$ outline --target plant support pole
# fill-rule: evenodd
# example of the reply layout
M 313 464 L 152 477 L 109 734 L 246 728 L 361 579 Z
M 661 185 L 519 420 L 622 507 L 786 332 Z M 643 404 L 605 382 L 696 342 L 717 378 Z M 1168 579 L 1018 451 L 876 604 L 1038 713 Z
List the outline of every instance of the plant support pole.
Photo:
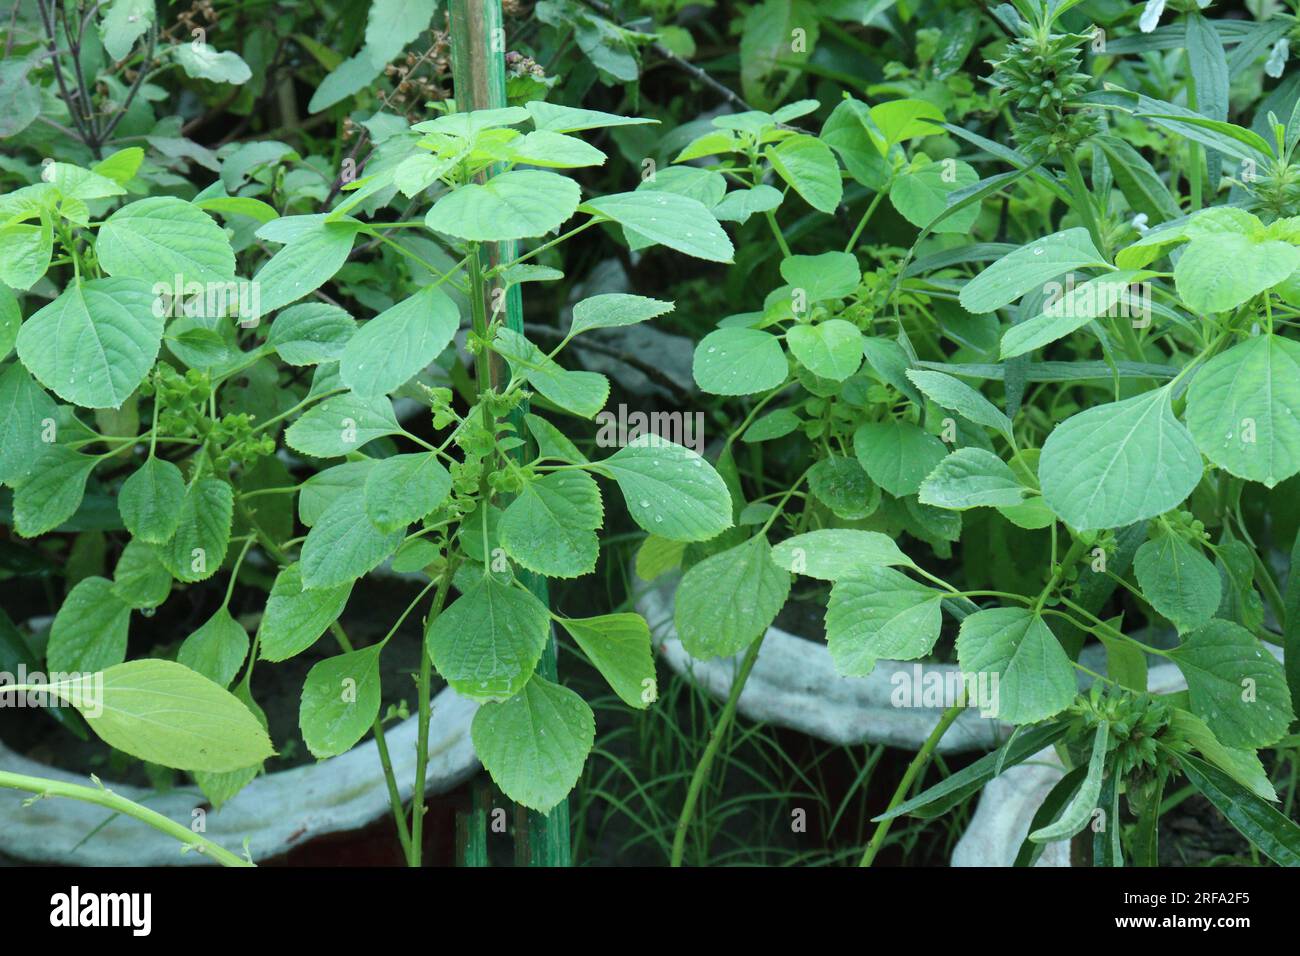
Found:
M 452 0 L 449 4 L 454 88 L 457 109 L 462 111 L 502 108 L 507 105 L 505 87 L 505 37 L 500 0 Z M 531 811 L 528 815 L 528 833 L 517 837 L 528 841 L 528 859 L 532 866 L 569 866 L 571 852 L 567 798 L 546 815 Z M 507 328 L 523 334 L 522 303 L 518 284 L 507 289 L 504 299 L 505 323 Z M 500 242 L 484 246 L 489 267 L 512 260 L 516 255 L 515 242 Z M 556 648 L 553 631 L 537 669 L 537 675 L 552 681 L 557 679 Z M 545 579 L 523 572 L 520 579 L 543 603 L 548 603 Z M 500 357 L 490 352 L 490 384 L 494 387 L 501 385 L 503 369 Z M 511 416 L 519 435 L 524 435 L 523 418 L 527 406 L 521 404 Z M 480 292 L 486 302 L 496 302 L 491 289 L 483 288 Z M 511 452 L 522 460 L 523 447 Z

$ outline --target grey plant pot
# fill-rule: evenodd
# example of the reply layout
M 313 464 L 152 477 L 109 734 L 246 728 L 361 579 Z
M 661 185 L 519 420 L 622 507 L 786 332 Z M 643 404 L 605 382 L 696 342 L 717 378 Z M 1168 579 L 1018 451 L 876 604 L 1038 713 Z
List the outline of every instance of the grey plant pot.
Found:
M 389 796 L 373 738 L 344 754 L 316 763 L 260 776 L 218 811 L 206 811 L 204 836 L 237 854 L 246 846 L 254 861 L 272 858 L 321 835 L 359 829 L 390 812 Z M 113 815 L 101 807 L 59 798 L 40 799 L 24 807 L 31 794 L 0 788 L 0 852 L 32 862 L 93 866 L 199 865 L 213 862 L 200 853 L 182 853 L 175 840 L 135 820 Z M 426 793 L 432 795 L 450 790 L 474 774 L 479 766 L 470 738 L 470 724 L 477 705 L 445 687 L 432 703 Z M 105 781 L 104 785 L 120 795 L 143 804 L 188 827 L 207 799 L 194 787 L 159 795 L 139 787 Z M 401 794 L 407 800 L 413 788 L 417 751 L 417 717 L 412 716 L 385 734 Z M 37 763 L 0 745 L 0 770 L 82 784 L 89 782 L 82 776 Z

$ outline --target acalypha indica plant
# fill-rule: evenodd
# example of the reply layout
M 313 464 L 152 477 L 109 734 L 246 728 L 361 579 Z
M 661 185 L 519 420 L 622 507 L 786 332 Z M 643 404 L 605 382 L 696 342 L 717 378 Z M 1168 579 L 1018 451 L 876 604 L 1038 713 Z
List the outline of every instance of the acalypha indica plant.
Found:
M 629 294 L 601 294 L 577 302 L 564 340 L 547 352 L 506 323 L 507 290 L 520 283 L 554 281 L 562 273 L 530 261 L 576 234 L 605 225 L 640 247 L 658 243 L 707 261 L 728 262 L 734 249 L 717 221 L 698 200 L 653 187 L 587 199 L 563 171 L 601 164 L 606 157 L 579 134 L 642 120 L 534 101 L 523 107 L 446 113 L 387 137 L 367 167 L 326 212 L 282 215 L 262 199 L 228 195 L 220 180 L 190 200 L 168 195 L 132 196 L 141 149 L 122 149 L 89 166 L 48 162 L 38 181 L 0 196 L 0 222 L 6 246 L 0 285 L 0 479 L 13 490 L 13 528 L 24 539 L 52 533 L 79 512 L 89 481 L 111 489 L 127 540 L 111 577 L 88 576 L 71 589 L 50 626 L 44 665 L 58 677 L 49 690 L 76 707 L 107 744 L 142 760 L 191 772 L 215 805 L 234 797 L 273 753 L 253 691 L 253 671 L 298 656 L 329 632 L 340 653 L 311 667 L 302 692 L 299 729 L 312 756 L 343 754 L 371 730 L 382 742 L 380 658 L 397 627 L 411 613 L 425 619 L 425 650 L 418 681 L 421 754 L 414 806 L 421 806 L 432 672 L 480 706 L 471 729 L 477 753 L 506 795 L 529 808 L 548 811 L 574 787 L 594 739 L 593 712 L 577 693 L 535 673 L 558 623 L 630 706 L 644 708 L 657 697 L 648 626 L 635 612 L 576 619 L 554 615 L 537 595 L 539 578 L 576 578 L 595 569 L 604 517 L 601 480 L 619 487 L 634 521 L 664 540 L 711 540 L 733 523 L 730 494 L 716 471 L 693 451 L 648 434 L 593 462 L 557 426 L 522 409 L 531 394 L 578 419 L 593 419 L 610 393 L 605 375 L 563 368 L 555 359 L 576 335 L 661 317 L 673 303 Z M 133 620 L 173 598 L 174 588 L 227 575 L 225 602 L 167 658 L 126 659 Z M 356 648 L 337 622 L 357 581 L 390 559 L 395 570 L 426 572 L 430 581 L 379 642 Z M 389 304 L 361 320 L 316 292 L 350 262 L 379 247 L 396 249 L 411 266 Z M 241 567 L 254 552 L 277 569 L 253 638 L 227 609 Z M 424 384 L 424 369 L 462 361 L 452 342 L 463 324 L 475 370 L 472 401 L 458 412 L 450 389 Z M 250 289 L 269 323 L 239 321 L 244 312 L 190 307 L 213 287 L 232 290 L 231 307 Z M 413 435 L 394 414 L 395 394 L 421 403 L 437 441 Z M 295 499 L 305 538 L 258 513 L 280 495 Z M 256 240 L 236 255 L 222 217 L 257 219 Z M 370 218 L 395 197 L 412 201 L 422 215 L 401 223 Z M 54 299 L 24 316 L 19 295 L 44 280 L 58 287 Z M 438 263 L 391 238 L 395 230 L 418 231 L 441 256 Z M 249 378 L 261 383 L 271 406 L 250 404 Z M 420 847 L 420 813 L 412 814 L 406 844 Z M 291 478 L 276 455 L 310 472 L 304 481 Z M 523 240 L 530 247 L 503 259 L 500 245 Z
M 1122 864 L 1120 796 L 1137 818 L 1127 849 L 1129 860 L 1153 865 L 1162 800 L 1170 779 L 1184 777 L 1277 864 L 1300 865 L 1300 828 L 1272 806 L 1278 797 L 1256 752 L 1284 739 L 1294 718 L 1296 644 L 1290 643 L 1291 681 L 1272 649 L 1300 629 L 1294 584 L 1284 597 L 1242 514 L 1243 495 L 1251 483 L 1270 490 L 1300 472 L 1300 344 L 1288 335 L 1300 314 L 1300 218 L 1290 193 L 1300 114 L 1271 125 L 1270 139 L 1169 103 L 1115 89 L 1091 96 L 1080 53 L 1091 37 L 1052 30 L 1072 4 L 1023 1 L 998 10 L 1008 38 L 989 82 L 1016 107 L 1013 149 L 948 123 L 930 103 L 900 99 L 872 107 L 846 94 L 816 134 L 788 125 L 817 104 L 719 117 L 677 157 L 705 188 L 707 177 L 745 182 L 780 251 L 780 278 L 757 310 L 725 317 L 696 347 L 693 374 L 702 391 L 745 402 L 725 443 L 723 473 L 736 475 L 739 524 L 701 551 L 650 539 L 638 560 L 648 577 L 682 566 L 674 623 L 686 649 L 699 659 L 746 653 L 721 721 L 728 721 L 767 630 L 801 580 L 824 601 L 829 653 L 840 675 L 864 678 L 882 661 L 930 658 L 950 618 L 966 697 L 947 708 L 896 794 L 862 858 L 872 863 L 892 820 L 909 812 L 931 817 L 962 801 L 1003 770 L 1055 745 L 1069 770 L 1041 807 L 1019 857 L 1023 864 L 1092 823 L 1096 865 Z M 1105 127 L 1161 127 L 1248 171 L 1238 203 L 1183 211 L 1176 195 L 1137 152 Z M 932 563 L 977 546 L 979 513 L 1050 543 L 1042 578 L 988 587 L 936 574 Z M 952 245 L 915 257 L 926 237 L 976 230 L 981 202 L 1018 183 L 1066 207 L 1057 231 L 1023 222 L 1024 242 Z M 966 705 L 1015 727 L 1003 747 L 910 800 L 907 785 Z M 774 213 L 781 179 L 815 211 L 835 213 L 843 177 L 862 186 L 865 207 L 843 247 L 795 253 Z M 920 233 L 911 252 L 859 244 L 884 196 Z M 1012 168 L 982 179 L 964 160 L 931 160 L 908 145 L 917 139 L 948 153 L 958 137 Z M 1173 662 L 1187 682 L 1182 693 L 1148 694 L 1148 660 Z M 953 360 L 951 351 L 969 350 L 983 317 L 990 318 L 997 364 Z M 712 753 L 705 753 L 679 823 L 672 861 L 678 862 Z M 1135 599 L 1148 628 L 1102 611 L 1117 588 Z M 1104 675 L 1079 658 L 1086 638 L 1103 647 Z M 981 390 L 989 382 L 1002 384 L 1002 408 Z M 1177 635 L 1172 642 L 1152 639 L 1162 626 Z M 1090 160 L 1090 186 L 1078 158 Z

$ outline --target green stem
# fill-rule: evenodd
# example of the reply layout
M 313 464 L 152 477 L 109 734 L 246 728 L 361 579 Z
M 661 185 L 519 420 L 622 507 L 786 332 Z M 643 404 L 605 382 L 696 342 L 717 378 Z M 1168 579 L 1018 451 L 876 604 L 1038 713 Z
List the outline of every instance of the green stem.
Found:
M 230 867 L 249 867 L 254 865 L 184 826 L 153 810 L 121 796 L 106 788 L 97 788 L 0 771 L 0 787 L 28 791 L 43 797 L 62 797 L 100 806 L 133 818 L 178 840 L 185 849 L 191 849 L 210 856 L 222 865 Z
M 750 646 L 733 681 L 728 697 L 718 721 L 711 731 L 708 743 L 691 779 L 681 813 L 677 822 L 671 854 L 671 866 L 679 868 L 682 864 L 686 838 L 698 799 L 708 778 L 710 769 L 736 711 L 739 698 L 756 660 L 762 643 L 766 634 L 766 630 Z
M 1109 259 L 1109 254 L 1105 244 L 1092 201 L 1077 161 L 1069 148 L 1060 151 L 1060 157 L 1065 168 L 1075 203 L 1076 210 L 1081 216 L 1097 249 L 1105 258 Z
M 847 243 L 844 250 L 847 253 L 852 253 L 861 234 L 880 202 L 885 192 L 883 191 L 877 193 L 862 216 Z
M 429 652 L 421 647 L 421 664 L 418 685 L 418 722 L 416 772 L 412 802 L 411 866 L 419 868 L 422 864 L 422 844 L 425 789 L 428 758 L 428 741 L 431 716 L 431 693 L 432 667 Z M 449 561 L 438 586 L 426 627 L 434 621 L 440 613 L 445 602 L 454 572 L 454 565 Z
M 932 753 L 949 727 L 958 717 L 964 708 L 962 704 L 954 704 L 944 712 L 935 728 L 910 763 L 892 797 L 886 812 L 891 811 L 902 802 L 918 775 L 928 762 Z M 880 821 L 859 863 L 860 867 L 870 867 L 882 846 L 893 822 L 893 818 Z

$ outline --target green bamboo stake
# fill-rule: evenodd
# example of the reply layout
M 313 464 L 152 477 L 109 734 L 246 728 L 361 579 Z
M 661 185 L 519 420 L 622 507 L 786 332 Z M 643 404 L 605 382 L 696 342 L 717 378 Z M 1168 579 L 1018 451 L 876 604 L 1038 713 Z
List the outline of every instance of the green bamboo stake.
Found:
M 502 108 L 507 105 L 505 83 L 505 37 L 500 0 L 450 0 L 453 77 L 456 103 L 459 110 Z M 527 834 L 517 834 L 517 840 L 526 840 L 528 864 L 534 866 L 569 866 L 571 862 L 569 813 L 567 799 L 549 813 L 528 812 Z M 505 299 L 506 326 L 523 334 L 522 304 L 519 285 L 508 287 Z M 556 645 L 553 632 L 536 671 L 541 677 L 553 681 L 557 679 Z M 512 260 L 516 254 L 516 244 L 511 241 L 488 245 L 489 266 Z M 520 580 L 544 603 L 548 603 L 546 580 L 525 571 Z M 500 357 L 493 354 L 490 379 L 494 386 L 500 384 L 503 369 Z M 511 416 L 519 435 L 526 435 L 523 419 L 527 405 L 521 405 Z M 491 291 L 484 289 L 484 298 L 491 302 Z M 512 453 L 522 458 L 522 447 Z

